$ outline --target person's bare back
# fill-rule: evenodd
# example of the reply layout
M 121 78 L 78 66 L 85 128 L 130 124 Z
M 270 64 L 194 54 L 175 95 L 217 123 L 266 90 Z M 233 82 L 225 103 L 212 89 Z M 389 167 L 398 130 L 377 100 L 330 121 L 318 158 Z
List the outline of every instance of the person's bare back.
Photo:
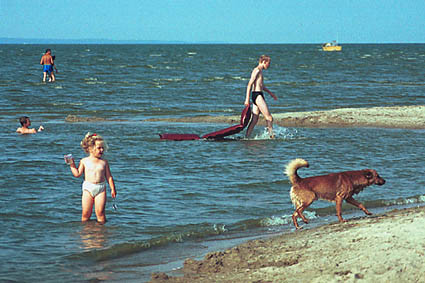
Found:
M 43 65 L 53 65 L 53 60 L 51 55 L 49 54 L 44 54 L 41 59 L 40 64 Z

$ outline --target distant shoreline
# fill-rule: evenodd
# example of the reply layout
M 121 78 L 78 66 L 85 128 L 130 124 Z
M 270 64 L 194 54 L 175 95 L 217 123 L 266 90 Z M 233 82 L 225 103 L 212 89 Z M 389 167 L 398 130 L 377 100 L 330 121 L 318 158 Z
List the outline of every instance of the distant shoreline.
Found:
M 274 123 L 283 127 L 327 128 L 360 127 L 385 128 L 418 129 L 425 129 L 425 104 L 418 106 L 405 106 L 383 107 L 359 108 L 343 108 L 331 110 L 302 112 L 273 113 Z M 146 122 L 171 122 L 194 123 L 222 123 L 235 124 L 239 123 L 240 116 L 197 116 L 195 117 L 171 118 L 156 118 L 143 120 Z M 259 125 L 265 125 L 264 119 L 260 117 Z
M 197 42 L 175 41 L 153 40 L 124 40 L 102 39 L 57 39 L 53 38 L 49 39 L 29 38 L 0 38 L 0 44 L 31 44 L 35 45 L 44 44 L 83 44 L 95 45 L 96 44 L 115 45 L 148 44 L 177 44 L 188 45 L 192 44 L 207 45 L 209 44 L 214 45 L 220 44 L 227 45 L 321 45 L 325 42 L 293 43 L 272 43 L 250 42 L 224 42 L 216 41 L 218 42 L 201 41 Z M 410 42 L 406 43 L 398 42 L 369 43 L 349 43 L 339 42 L 340 45 L 408 45 L 425 44 L 425 42 Z

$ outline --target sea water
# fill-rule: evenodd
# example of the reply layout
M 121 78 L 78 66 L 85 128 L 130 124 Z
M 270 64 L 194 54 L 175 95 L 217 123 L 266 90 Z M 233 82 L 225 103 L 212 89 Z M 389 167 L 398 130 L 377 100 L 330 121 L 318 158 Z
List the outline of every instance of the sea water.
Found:
M 283 173 L 285 164 L 294 158 L 304 158 L 310 162 L 310 168 L 298 171 L 302 177 L 338 171 L 373 168 L 387 181 L 385 185 L 369 187 L 356 197 L 373 213 L 406 204 L 422 205 L 425 200 L 424 156 L 425 132 L 420 130 L 365 128 L 312 129 L 275 127 L 277 139 L 271 141 L 263 127 L 256 127 L 252 138 L 244 139 L 242 133 L 220 142 L 202 141 L 162 141 L 157 134 L 166 132 L 204 134 L 230 126 L 224 124 L 145 122 L 149 118 L 238 115 L 243 108 L 246 85 L 260 54 L 269 54 L 272 59 L 270 69 L 264 71 L 265 83 L 278 97 L 277 102 L 265 94 L 271 113 L 324 110 L 346 107 L 425 105 L 425 44 L 367 45 L 347 45 L 339 52 L 322 52 L 318 45 L 0 45 L 0 106 L 0 170 L 0 227 L 0 281 L 72 282 L 86 280 L 147 281 L 152 271 L 168 271 L 180 267 L 185 257 L 199 257 L 208 251 L 234 245 L 246 239 L 294 230 L 291 218 L 293 208 L 289 196 L 290 184 Z M 107 223 L 101 226 L 95 222 L 81 223 L 81 179 L 74 178 L 62 156 L 71 152 L 77 162 L 86 155 L 80 147 L 80 141 L 88 131 L 102 135 L 110 147 L 104 156 L 109 162 L 118 192 L 115 210 L 108 187 Z M 305 213 L 313 226 L 336 220 L 334 204 L 317 200 Z M 52 49 L 59 72 L 55 83 L 42 83 L 42 71 L 39 61 L 46 47 Z M 33 135 L 17 135 L 18 117 L 28 115 L 34 127 L 42 124 L 46 131 Z M 98 120 L 78 123 L 65 122 L 69 114 Z M 357 210 L 345 205 L 342 212 L 346 218 Z

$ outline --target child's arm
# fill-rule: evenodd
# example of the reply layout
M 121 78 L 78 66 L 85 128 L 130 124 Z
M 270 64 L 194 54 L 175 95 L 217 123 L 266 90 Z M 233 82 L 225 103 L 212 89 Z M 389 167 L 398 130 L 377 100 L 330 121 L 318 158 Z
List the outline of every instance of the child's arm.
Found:
M 70 164 L 70 168 L 72 173 L 74 177 L 78 178 L 79 177 L 83 174 L 84 170 L 84 164 L 83 160 L 80 161 L 78 169 L 77 168 L 75 164 L 75 162 L 73 158 Z
M 111 189 L 111 195 L 114 199 L 115 198 L 117 193 L 116 190 L 114 182 L 112 175 L 110 171 L 109 163 L 105 160 L 106 161 L 106 165 L 105 172 L 106 178 Z
M 263 90 L 270 94 L 274 99 L 275 100 L 277 100 L 277 96 L 264 86 L 263 85 Z

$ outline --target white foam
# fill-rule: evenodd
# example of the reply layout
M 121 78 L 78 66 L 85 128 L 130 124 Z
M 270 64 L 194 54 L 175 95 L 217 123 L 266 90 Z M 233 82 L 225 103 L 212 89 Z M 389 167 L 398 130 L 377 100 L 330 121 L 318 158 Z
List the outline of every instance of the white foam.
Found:
M 295 129 L 276 126 L 275 127 L 274 125 L 273 130 L 275 137 L 275 139 L 283 140 L 287 140 L 294 139 L 298 135 L 298 131 Z M 254 139 L 257 140 L 266 140 L 271 139 L 270 136 L 269 132 L 267 128 L 264 128 L 263 132 L 260 134 L 255 136 Z
M 420 195 L 422 196 L 416 196 L 407 198 L 392 200 L 385 201 L 383 202 L 387 205 L 404 205 L 409 204 L 424 203 L 425 201 L 425 195 Z
M 269 227 L 270 226 L 280 226 L 290 224 L 292 224 L 292 215 L 283 215 L 281 216 L 273 216 L 269 218 L 262 219 L 260 223 L 261 223 L 261 226 Z M 317 217 L 316 213 L 313 211 L 304 211 L 303 214 L 309 219 L 316 219 Z
M 219 224 L 221 225 L 214 224 L 213 227 L 214 231 L 219 232 L 217 233 L 222 233 L 227 232 L 227 230 L 224 224 Z
M 289 224 L 292 222 L 291 216 L 289 215 L 285 215 L 281 216 L 273 216 L 269 218 L 262 219 L 260 223 L 262 227 L 263 226 L 266 227 L 275 226 L 279 226 Z

